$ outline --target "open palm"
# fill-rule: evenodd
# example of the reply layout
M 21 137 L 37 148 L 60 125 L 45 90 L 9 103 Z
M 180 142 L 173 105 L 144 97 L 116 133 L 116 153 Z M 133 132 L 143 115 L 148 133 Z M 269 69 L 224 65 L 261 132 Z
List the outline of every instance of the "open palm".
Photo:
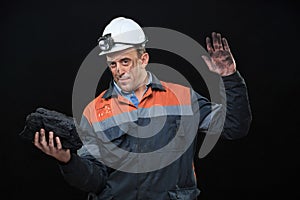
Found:
M 208 66 L 211 71 L 216 73 L 222 76 L 227 76 L 235 72 L 236 70 L 236 64 L 229 47 L 228 43 L 226 39 L 221 37 L 221 34 L 213 32 L 212 35 L 212 43 L 210 38 L 208 36 L 206 39 L 207 50 L 210 56 L 210 59 L 206 56 L 202 56 L 204 60 Z

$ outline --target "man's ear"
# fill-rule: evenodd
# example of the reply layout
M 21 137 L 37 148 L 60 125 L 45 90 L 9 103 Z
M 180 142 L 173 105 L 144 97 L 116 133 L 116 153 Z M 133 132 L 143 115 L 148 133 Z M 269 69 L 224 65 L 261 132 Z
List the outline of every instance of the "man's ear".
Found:
M 146 67 L 149 61 L 149 55 L 146 51 L 145 53 L 143 53 L 141 57 L 142 65 L 144 67 Z

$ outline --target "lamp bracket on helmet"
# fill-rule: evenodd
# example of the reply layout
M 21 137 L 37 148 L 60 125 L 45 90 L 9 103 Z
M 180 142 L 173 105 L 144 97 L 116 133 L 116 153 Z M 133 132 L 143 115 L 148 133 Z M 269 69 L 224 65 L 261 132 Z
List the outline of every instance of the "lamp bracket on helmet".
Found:
M 112 49 L 115 44 L 119 44 L 130 45 L 137 46 L 145 44 L 148 40 L 147 38 L 142 42 L 138 43 L 134 43 L 120 42 L 115 42 L 111 36 L 111 33 L 109 33 L 105 35 L 100 37 L 98 40 L 98 44 L 102 52 L 103 51 L 108 51 Z

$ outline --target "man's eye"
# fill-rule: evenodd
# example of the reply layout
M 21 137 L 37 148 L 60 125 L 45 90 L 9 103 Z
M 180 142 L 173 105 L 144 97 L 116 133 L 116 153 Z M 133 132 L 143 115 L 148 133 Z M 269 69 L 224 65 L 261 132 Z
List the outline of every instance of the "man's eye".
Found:
M 116 66 L 116 64 L 114 63 L 112 63 L 108 66 L 111 68 L 115 68 Z
M 123 65 L 129 65 L 130 64 L 130 60 L 128 59 L 123 59 L 122 62 Z

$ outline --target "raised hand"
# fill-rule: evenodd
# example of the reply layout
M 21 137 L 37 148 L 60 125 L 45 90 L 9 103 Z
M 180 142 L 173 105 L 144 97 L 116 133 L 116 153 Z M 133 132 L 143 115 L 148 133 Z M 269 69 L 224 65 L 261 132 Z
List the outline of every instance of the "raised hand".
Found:
M 222 76 L 227 76 L 234 73 L 236 70 L 236 64 L 231 52 L 227 41 L 224 37 L 222 38 L 220 33 L 217 33 L 213 32 L 212 35 L 212 42 L 211 44 L 211 40 L 208 36 L 206 39 L 207 50 L 210 56 L 210 58 L 206 56 L 202 56 L 202 57 L 208 66 L 209 70 L 216 73 Z

